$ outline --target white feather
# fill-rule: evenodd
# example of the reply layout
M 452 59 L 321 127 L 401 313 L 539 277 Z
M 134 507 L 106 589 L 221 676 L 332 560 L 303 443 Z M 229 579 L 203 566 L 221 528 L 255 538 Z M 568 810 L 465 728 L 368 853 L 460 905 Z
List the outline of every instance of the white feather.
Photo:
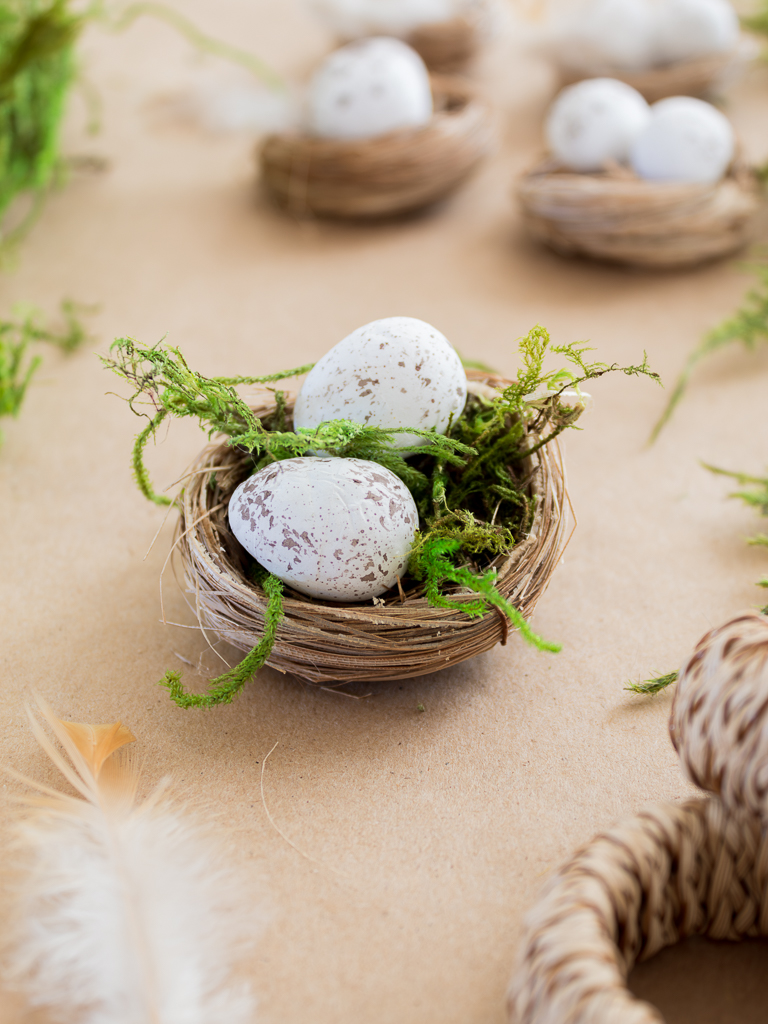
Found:
M 40 795 L 27 799 L 28 812 L 16 828 L 15 847 L 21 867 L 16 886 L 15 921 L 6 961 L 7 978 L 25 991 L 31 1005 L 48 1007 L 58 1017 L 89 1024 L 236 1024 L 252 1020 L 253 1001 L 246 987 L 229 984 L 232 963 L 243 939 L 242 896 L 223 864 L 222 851 L 159 790 L 141 804 L 136 801 L 137 774 L 133 760 L 122 752 L 98 765 L 98 755 L 91 765 L 47 706 L 39 700 L 39 708 L 71 758 L 74 772 L 33 718 L 33 729 L 47 753 L 81 795 L 71 796 L 34 784 Z

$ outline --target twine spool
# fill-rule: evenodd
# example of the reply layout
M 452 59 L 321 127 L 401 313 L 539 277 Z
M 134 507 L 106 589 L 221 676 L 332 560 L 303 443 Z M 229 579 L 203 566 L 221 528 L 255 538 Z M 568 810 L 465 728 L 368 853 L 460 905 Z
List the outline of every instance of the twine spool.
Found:
M 616 165 L 602 173 L 574 173 L 549 159 L 521 178 L 516 189 L 526 230 L 535 239 L 564 255 L 575 255 L 652 268 L 689 266 L 725 256 L 743 247 L 750 240 L 762 202 L 761 186 L 754 172 L 742 164 L 735 163 L 723 179 L 714 184 L 662 183 L 640 179 L 627 169 Z
M 768 935 L 768 844 L 756 819 L 729 813 L 718 799 L 700 799 L 680 805 L 659 804 L 605 832 L 577 853 L 551 880 L 526 922 L 523 949 L 509 996 L 509 1013 L 512 1024 L 663 1024 L 663 1018 L 655 1008 L 631 995 L 625 981 L 633 966 L 670 945 L 695 935 L 734 940 Z
M 718 795 L 731 812 L 746 811 L 761 818 L 766 819 L 768 786 L 768 617 L 749 610 L 703 637 L 682 669 L 677 684 L 670 722 L 670 734 L 685 773 L 694 784 Z
M 425 127 L 394 132 L 368 140 L 342 141 L 289 133 L 275 134 L 265 139 L 260 152 L 261 181 L 276 204 L 298 218 L 311 216 L 347 219 L 372 219 L 412 212 L 448 196 L 467 180 L 493 148 L 494 136 L 492 109 L 473 84 L 459 78 L 432 76 L 434 115 Z
M 570 65 L 565 57 L 560 55 L 559 70 L 562 88 L 588 78 L 609 77 L 623 81 L 639 91 L 649 103 L 671 96 L 711 97 L 720 93 L 732 80 L 736 79 L 756 53 L 758 49 L 745 36 L 734 49 L 723 53 L 717 53 L 633 72 L 607 67 L 582 68 Z
M 578 851 L 550 881 L 526 921 L 522 949 L 509 997 L 510 1022 L 523 1024 L 664 1024 L 659 1011 L 629 993 L 625 982 L 632 967 L 670 945 L 694 935 L 733 940 L 768 936 L 768 834 L 763 825 L 768 777 L 768 618 L 748 611 L 704 636 L 681 671 L 669 728 L 685 770 L 694 783 L 718 795 L 685 803 L 655 805 L 604 833 Z
M 418 586 L 404 593 L 386 594 L 382 604 L 339 604 L 310 599 L 285 587 L 285 616 L 278 629 L 277 639 L 267 665 L 312 683 L 396 680 L 428 674 L 463 661 L 506 641 L 510 630 L 509 619 L 494 610 L 481 618 L 470 618 L 457 610 L 431 607 Z M 249 472 L 253 461 L 245 452 L 221 443 L 205 448 L 196 460 L 183 493 L 175 547 L 181 563 L 186 591 L 191 596 L 200 626 L 241 651 L 249 651 L 261 640 L 267 600 L 261 588 L 248 578 L 246 556 L 227 525 L 227 507 L 231 494 Z M 538 499 L 530 535 L 489 564 L 498 568 L 497 587 L 527 617 L 531 615 L 560 558 L 567 539 L 566 489 L 560 451 L 554 442 L 529 457 L 530 494 Z M 483 384 L 505 386 L 502 378 L 469 372 L 469 377 Z M 445 590 L 459 600 L 473 600 L 476 595 L 453 585 Z M 271 408 L 254 409 L 257 416 L 267 416 Z

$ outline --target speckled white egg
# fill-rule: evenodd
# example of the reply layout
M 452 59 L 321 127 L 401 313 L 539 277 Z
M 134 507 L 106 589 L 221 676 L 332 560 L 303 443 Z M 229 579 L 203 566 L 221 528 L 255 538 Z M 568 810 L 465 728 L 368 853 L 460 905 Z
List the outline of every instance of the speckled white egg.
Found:
M 367 601 L 387 591 L 405 573 L 418 525 L 418 513 L 411 492 L 392 472 L 373 462 L 355 459 L 308 457 L 282 461 L 261 470 L 238 486 L 229 503 L 229 525 L 241 545 L 264 567 L 299 592 L 323 600 L 349 602 Z
M 582 6 L 567 19 L 562 43 L 564 60 L 572 66 L 586 69 L 613 69 L 627 71 L 640 70 L 652 65 L 655 31 L 654 11 L 648 0 L 592 0 L 586 6 Z
M 736 46 L 740 33 L 739 18 L 733 6 L 726 0 L 664 0 L 658 6 L 656 17 L 655 48 L 657 60 L 661 63 L 673 63 L 730 50 Z
M 353 42 L 332 53 L 319 68 L 310 84 L 308 96 L 308 129 L 313 135 L 342 140 L 352 140 L 376 137 L 393 131 L 426 125 L 433 116 L 433 101 L 428 71 L 421 57 L 404 42 L 393 38 L 377 37 Z
M 340 419 L 386 428 L 410 427 L 444 433 L 450 423 L 464 408 L 467 391 L 466 375 L 459 356 L 443 334 L 424 321 L 408 317 L 390 317 L 367 324 L 354 331 L 323 356 L 307 376 L 297 398 L 294 411 L 295 429 L 316 427 L 325 421 Z M 421 442 L 415 434 L 393 434 L 393 444 L 399 448 Z
M 344 37 L 351 38 L 375 34 L 404 35 L 423 25 L 444 22 L 462 14 L 478 5 L 478 0 L 309 0 L 310 6 L 332 29 Z
M 580 82 L 563 90 L 552 105 L 546 123 L 546 136 L 552 154 L 567 167 L 580 172 L 598 171 L 610 160 L 622 161 L 627 159 L 631 145 L 650 119 L 650 108 L 643 96 L 631 86 L 615 79 L 597 78 Z
M 704 101 L 689 97 L 671 97 L 652 105 L 650 119 L 646 127 L 635 140 L 630 153 L 631 166 L 639 176 L 651 180 L 699 183 L 714 183 L 723 176 L 734 156 L 735 140 L 732 126 L 723 113 Z

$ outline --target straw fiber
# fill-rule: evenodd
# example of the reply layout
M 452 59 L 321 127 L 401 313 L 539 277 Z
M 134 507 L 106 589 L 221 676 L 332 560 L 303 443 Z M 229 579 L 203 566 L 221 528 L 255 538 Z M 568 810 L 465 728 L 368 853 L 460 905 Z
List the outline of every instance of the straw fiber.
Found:
M 431 607 L 420 588 L 387 593 L 380 604 L 337 604 L 310 599 L 285 587 L 285 612 L 268 665 L 313 683 L 401 679 L 428 674 L 468 659 L 508 640 L 509 619 L 493 610 L 481 618 L 470 618 L 457 610 Z M 225 444 L 207 446 L 193 465 L 189 484 L 183 492 L 177 542 L 187 592 L 192 595 L 199 624 L 241 651 L 249 651 L 262 639 L 266 601 L 263 591 L 246 576 L 246 555 L 229 530 L 226 507 L 235 488 L 249 472 L 251 460 L 247 454 Z M 564 473 L 559 450 L 553 442 L 530 457 L 530 493 L 539 499 L 530 536 L 490 564 L 498 569 L 497 587 L 528 618 L 558 563 L 566 541 L 567 518 Z M 460 600 L 476 597 L 466 589 L 450 586 L 445 591 Z M 500 378 L 474 375 L 484 383 L 502 383 Z M 260 417 L 269 413 L 268 408 L 254 410 Z
M 768 834 L 765 828 L 768 785 L 768 618 L 750 610 L 706 634 L 680 672 L 669 729 L 689 779 L 717 796 L 677 805 L 657 804 L 594 839 L 574 856 L 550 882 L 527 920 L 523 947 L 509 999 L 510 1019 L 518 1024 L 659 1024 L 663 1020 L 656 1010 L 631 996 L 625 985 L 630 970 L 638 962 L 687 937 L 696 935 L 731 940 L 768 936 Z
M 720 258 L 739 250 L 750 240 L 762 202 L 761 187 L 753 170 L 736 163 L 722 180 L 714 184 L 671 183 L 642 180 L 625 167 L 614 165 L 600 173 L 573 173 L 550 159 L 522 177 L 516 187 L 526 229 L 533 238 L 566 255 L 579 255 L 615 262 L 650 267 L 689 266 Z
M 332 140 L 299 134 L 273 134 L 264 141 L 260 155 L 262 183 L 276 203 L 294 216 L 357 219 L 379 218 L 410 212 L 446 197 L 464 182 L 493 148 L 494 134 L 491 107 L 472 84 L 463 79 L 432 76 L 435 112 L 428 125 L 359 141 Z

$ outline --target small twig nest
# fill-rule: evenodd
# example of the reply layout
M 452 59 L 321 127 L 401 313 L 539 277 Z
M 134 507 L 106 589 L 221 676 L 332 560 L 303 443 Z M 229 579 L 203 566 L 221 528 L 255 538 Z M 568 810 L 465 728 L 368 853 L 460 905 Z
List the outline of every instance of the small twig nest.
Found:
M 703 637 L 680 673 L 669 729 L 688 777 L 717 796 L 676 805 L 658 804 L 591 841 L 553 877 L 527 920 L 523 947 L 509 999 L 510 1019 L 516 1024 L 664 1024 L 657 1010 L 630 995 L 625 981 L 634 964 L 685 938 L 696 935 L 732 940 L 768 936 L 768 798 L 768 618 L 749 611 Z
M 406 42 L 418 52 L 431 72 L 439 74 L 452 74 L 462 72 L 469 66 L 480 51 L 485 34 L 480 14 L 462 16 L 443 22 L 427 24 L 416 29 L 406 38 Z
M 756 215 L 762 204 L 762 190 L 755 172 L 737 161 L 724 178 L 714 184 L 665 183 L 639 179 L 631 170 L 617 165 L 599 173 L 574 173 L 549 159 L 522 177 L 516 188 L 526 228 L 532 237 L 558 252 L 647 267 L 689 266 L 725 256 L 743 247 L 750 240 Z
M 636 89 L 651 103 L 670 96 L 682 96 L 705 97 L 719 94 L 731 80 L 735 79 L 755 54 L 756 49 L 750 40 L 745 37 L 733 50 L 712 54 L 671 64 L 655 66 L 643 71 L 630 72 L 608 67 L 588 69 L 571 66 L 561 57 L 559 69 L 562 88 L 587 78 L 608 77 L 623 81 Z
M 262 181 L 274 201 L 292 215 L 352 219 L 370 219 L 408 213 L 444 198 L 458 188 L 492 150 L 494 139 L 492 108 L 471 83 L 458 78 L 432 76 L 435 115 L 425 127 L 394 132 L 368 140 L 350 141 L 331 140 L 293 133 L 272 134 L 263 142 L 260 155 Z
M 457 610 L 431 607 L 419 586 L 400 593 L 399 588 L 370 604 L 339 604 L 310 599 L 285 586 L 284 615 L 267 665 L 313 683 L 396 680 L 428 674 L 458 663 L 506 642 L 511 624 L 501 612 L 491 611 L 481 618 L 471 618 Z M 184 492 L 176 542 L 187 592 L 192 596 L 200 626 L 240 650 L 248 652 L 262 639 L 267 595 L 247 576 L 248 558 L 228 527 L 227 510 L 230 497 L 253 463 L 245 453 L 224 443 L 204 448 L 194 465 Z M 559 561 L 567 539 L 567 497 L 561 455 L 555 440 L 528 458 L 529 489 L 538 500 L 530 535 L 488 566 L 497 568 L 497 589 L 529 618 Z M 444 592 L 459 600 L 474 601 L 478 595 L 448 584 Z M 500 378 L 479 374 L 469 375 L 482 383 L 505 384 Z M 254 410 L 259 417 L 266 417 L 274 407 Z

